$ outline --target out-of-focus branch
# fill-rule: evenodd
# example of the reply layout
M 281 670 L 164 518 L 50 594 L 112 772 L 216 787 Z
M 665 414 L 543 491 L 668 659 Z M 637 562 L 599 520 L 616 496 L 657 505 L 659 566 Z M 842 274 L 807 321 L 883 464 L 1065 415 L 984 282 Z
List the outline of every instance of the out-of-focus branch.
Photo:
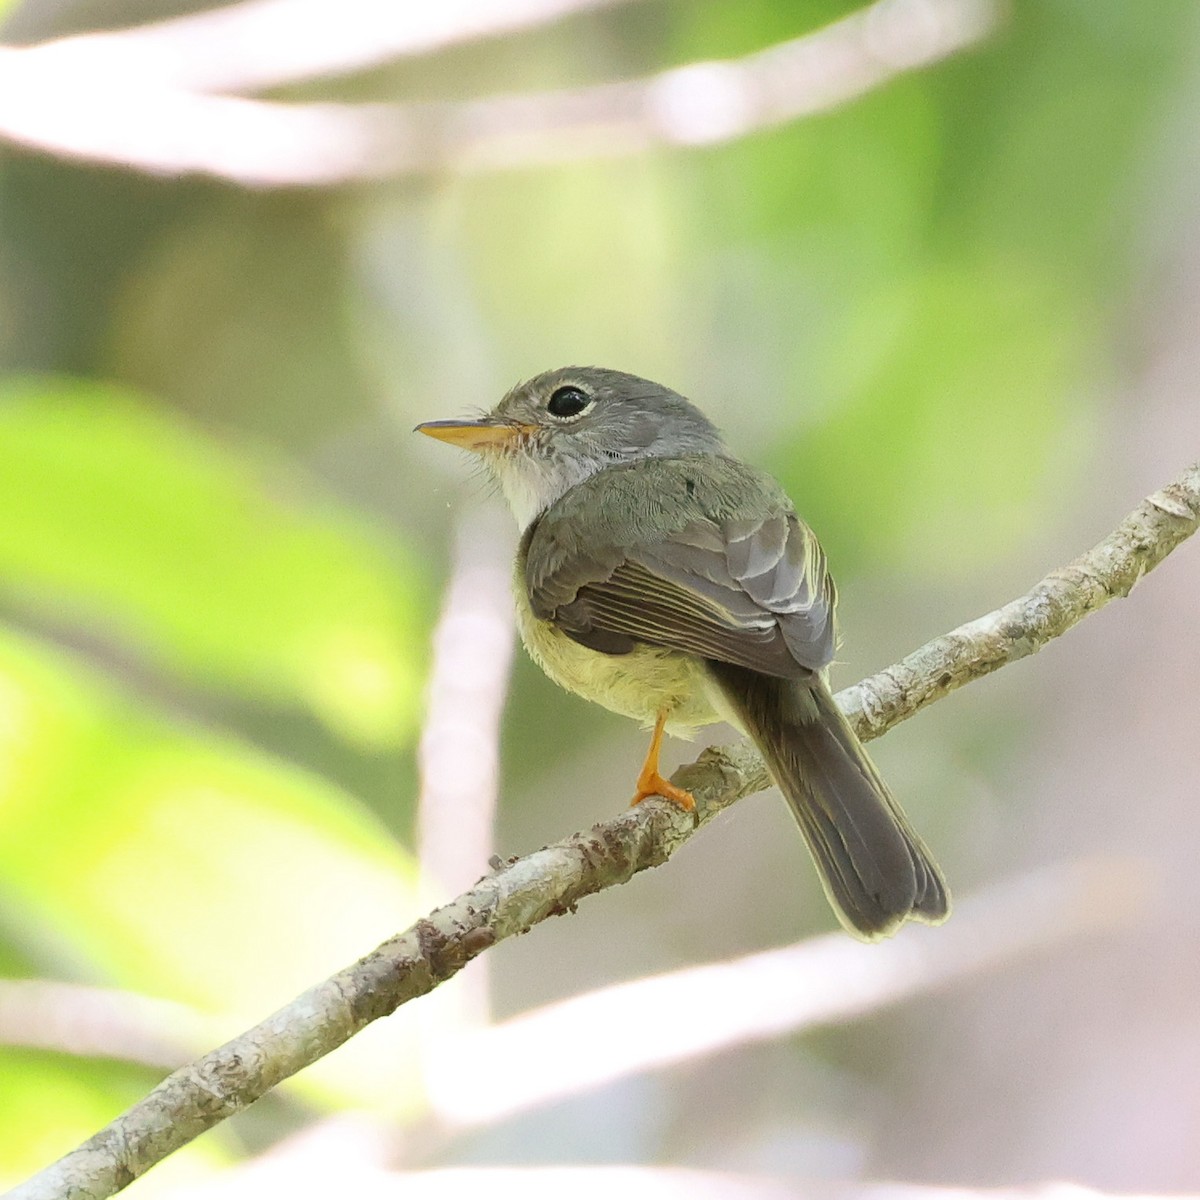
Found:
M 431 53 L 461 43 L 509 34 L 561 19 L 574 13 L 629 2 L 625 0 L 441 0 L 436 4 L 390 4 L 372 0 L 244 0 L 175 18 L 119 30 L 91 32 L 42 43 L 28 51 L 33 60 L 60 77 L 84 70 L 92 79 L 102 72 L 115 79 L 136 78 L 146 84 L 192 91 L 246 91 L 295 83 L 374 67 L 399 58 Z
M 186 1006 L 130 992 L 51 981 L 33 979 L 0 981 L 0 1045 L 33 1048 L 83 1056 L 110 1058 L 156 1068 L 172 1069 L 189 1059 L 194 1051 L 214 1040 L 217 1022 Z
M 331 1051 L 370 1023 L 438 985 L 496 942 L 573 908 L 581 899 L 665 861 L 701 825 L 741 796 L 766 787 L 769 779 L 757 754 L 745 744 L 707 752 L 673 777 L 697 797 L 695 816 L 653 798 L 590 830 L 508 863 L 448 904 L 236 1038 L 169 1076 L 149 1095 L 71 1153 L 10 1193 L 14 1200 L 109 1196 L 189 1140 L 256 1100 L 280 1082 Z M 1117 596 L 1121 596 L 1200 526 L 1200 466 L 1199 462 L 1141 504 L 1105 539 L 1064 569 L 1052 573 L 1024 597 L 937 640 L 905 661 L 926 667 L 893 668 L 862 683 L 845 698 L 855 726 L 864 737 L 875 736 L 960 684 L 1026 655 Z
M 992 971 L 1024 955 L 1138 920 L 1146 911 L 1149 890 L 1143 866 L 1134 860 L 1096 860 L 1058 865 L 1008 881 L 957 904 L 953 921 L 938 929 L 923 928 L 876 946 L 857 942 L 838 932 L 769 951 L 624 982 L 564 1000 L 431 1047 L 426 1056 L 426 1087 L 436 1115 L 453 1126 L 489 1123 L 630 1076 L 754 1042 L 846 1021 L 969 976 Z M 580 1029 L 619 1030 L 619 1037 L 580 1038 Z M 654 1013 L 671 1014 L 668 1021 L 646 1021 Z
M 218 1200 L 230 1194 L 262 1196 L 341 1193 L 381 1200 L 452 1200 L 481 1196 L 518 1196 L 523 1200 L 599 1200 L 614 1196 L 646 1200 L 794 1200 L 798 1195 L 808 1200 L 1200 1200 L 1194 1193 L 1104 1193 L 1074 1182 L 1058 1181 L 1021 1188 L 986 1188 L 943 1183 L 938 1184 L 844 1180 L 699 1169 L 694 1167 L 609 1164 L 523 1166 L 460 1166 L 411 1171 L 390 1170 L 385 1162 L 364 1162 L 364 1136 L 356 1130 L 324 1130 L 323 1143 L 299 1152 L 287 1145 L 288 1156 L 275 1151 L 216 1176 L 211 1184 L 200 1183 L 173 1193 L 180 1200 Z
M 505 536 L 512 522 L 495 505 L 459 527 L 451 576 L 434 636 L 426 716 L 418 752 L 420 785 L 417 808 L 417 846 L 422 906 L 467 887 L 493 853 L 493 832 L 500 773 L 500 728 L 516 638 L 511 586 L 512 536 Z M 488 1019 L 488 982 L 486 972 L 477 971 L 457 983 L 456 1003 L 428 1014 L 421 1047 L 456 1036 Z
M 630 1076 L 753 1042 L 847 1021 L 972 975 L 993 970 L 1022 955 L 1142 919 L 1148 907 L 1149 889 L 1142 864 L 1135 860 L 1097 859 L 1057 865 L 1010 880 L 958 903 L 951 925 L 878 945 L 865 945 L 837 933 L 721 962 L 692 966 L 596 989 L 492 1025 L 480 1023 L 438 1024 L 424 1047 L 424 1085 L 435 1117 L 451 1126 L 487 1123 Z M 172 1069 L 188 1061 L 231 1018 L 212 1019 L 188 1007 L 134 993 L 40 980 L 0 981 L 0 1043 Z M 620 1028 L 621 1038 L 580 1043 L 579 1028 Z M 642 1020 L 647 1012 L 671 1012 L 667 1025 Z M 711 1000 L 701 1009 L 688 1001 L 698 994 Z
M 83 43 L 69 56 L 70 70 L 56 67 L 49 46 L 0 49 L 0 138 L 45 152 L 169 175 L 203 173 L 249 186 L 325 185 L 439 171 L 489 171 L 636 152 L 655 147 L 719 144 L 844 103 L 905 72 L 929 65 L 983 39 L 998 23 L 1001 0 L 878 0 L 861 11 L 808 35 L 735 59 L 691 64 L 640 79 L 555 91 L 505 95 L 445 104 L 283 104 L 151 83 L 140 73 L 114 74 L 111 48 L 91 61 Z
M 613 1195 L 638 1200 L 792 1200 L 799 1196 L 809 1200 L 1200 1200 L 1196 1194 L 1102 1192 L 1075 1182 L 1059 1181 L 1012 1188 L 971 1187 L 954 1183 L 912 1183 L 714 1170 L 693 1167 L 614 1164 L 505 1166 L 456 1166 L 407 1171 L 393 1169 L 394 1141 L 357 1115 L 326 1120 L 280 1143 L 255 1159 L 170 1193 L 178 1200 L 223 1200 L 227 1197 L 347 1194 L 381 1200 L 458 1200 L 482 1196 L 510 1196 L 528 1200 L 607 1200 Z
M 508 514 L 494 508 L 459 529 L 450 581 L 434 636 L 426 716 L 418 752 L 420 776 L 417 835 L 423 894 L 443 895 L 466 886 L 492 854 L 492 830 L 500 769 L 499 754 L 500 726 L 516 637 L 511 588 L 511 542 Z

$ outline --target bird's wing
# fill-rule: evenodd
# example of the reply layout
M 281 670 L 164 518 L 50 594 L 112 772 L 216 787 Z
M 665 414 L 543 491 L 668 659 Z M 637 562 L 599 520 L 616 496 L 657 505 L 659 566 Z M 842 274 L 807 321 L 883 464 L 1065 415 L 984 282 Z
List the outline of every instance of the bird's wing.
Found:
M 676 649 L 781 677 L 802 676 L 827 666 L 835 649 L 835 591 L 819 544 L 777 488 L 725 488 L 727 481 L 706 470 L 680 473 L 671 460 L 654 465 L 650 481 L 611 474 L 608 484 L 627 488 L 619 506 L 634 533 L 617 538 L 620 523 L 612 521 L 611 490 L 593 486 L 591 496 L 577 497 L 569 512 L 551 510 L 526 536 L 525 576 L 533 611 L 580 643 L 607 653 L 626 653 L 639 643 Z M 739 481 L 762 479 L 740 464 Z M 640 502 L 651 511 L 628 518 Z

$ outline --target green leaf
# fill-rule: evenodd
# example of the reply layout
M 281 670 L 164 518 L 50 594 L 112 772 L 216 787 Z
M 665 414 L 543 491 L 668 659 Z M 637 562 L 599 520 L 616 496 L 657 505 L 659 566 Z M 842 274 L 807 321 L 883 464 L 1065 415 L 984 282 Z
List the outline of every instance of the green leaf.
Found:
M 7 903 L 21 907 L 32 930 L 45 929 L 50 943 L 67 946 L 85 976 L 219 1011 L 264 1012 L 368 949 L 414 917 L 413 866 L 407 854 L 359 804 L 322 780 L 229 740 L 180 729 L 152 716 L 70 659 L 0 629 L 0 878 Z
M 410 857 L 360 804 L 321 779 L 232 741 L 173 726 L 150 714 L 73 660 L 0 628 L 0 902 L 50 975 L 69 975 L 183 1002 L 230 1018 L 230 1034 L 260 1018 L 410 924 L 416 915 L 415 868 Z M 391 1020 L 306 1074 L 300 1086 L 315 1100 L 377 1104 L 395 1112 L 418 1104 L 413 1023 Z
M 867 299 L 841 341 L 829 346 L 824 364 L 824 389 L 837 399 L 831 417 L 804 438 L 799 451 L 774 464 L 802 510 L 828 544 L 919 574 L 986 564 L 1016 544 L 1037 514 L 1052 464 L 1063 465 L 1066 445 L 1079 455 L 1086 435 L 1072 388 L 1091 331 L 1084 303 L 1069 300 L 1045 271 L 1010 260 L 963 263 L 927 271 Z
M 279 703 L 303 703 L 345 737 L 371 745 L 398 744 L 411 735 L 419 700 L 424 629 L 419 572 L 407 557 L 368 528 L 301 489 L 301 481 L 211 438 L 126 391 L 83 382 L 26 380 L 0 386 L 0 588 L 30 611 L 127 646 L 203 682 L 239 689 Z

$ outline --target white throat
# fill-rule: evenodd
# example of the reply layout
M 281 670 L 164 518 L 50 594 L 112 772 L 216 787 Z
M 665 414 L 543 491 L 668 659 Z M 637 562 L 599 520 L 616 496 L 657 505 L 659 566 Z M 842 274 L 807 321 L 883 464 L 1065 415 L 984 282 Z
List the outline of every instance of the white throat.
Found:
M 569 490 L 605 466 L 583 457 L 567 461 L 560 457 L 546 458 L 535 454 L 520 453 L 493 458 L 489 463 L 520 529 L 524 532 L 532 521 Z
M 497 476 L 505 498 L 519 528 L 523 532 L 541 512 L 557 499 L 559 495 L 553 495 L 546 499 L 541 491 L 530 485 L 530 481 L 520 472 L 506 472 Z

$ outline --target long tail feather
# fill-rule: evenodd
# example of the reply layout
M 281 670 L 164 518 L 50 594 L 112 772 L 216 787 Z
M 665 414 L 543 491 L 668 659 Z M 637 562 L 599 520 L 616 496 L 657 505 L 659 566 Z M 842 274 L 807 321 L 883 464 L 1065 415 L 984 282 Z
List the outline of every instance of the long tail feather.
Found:
M 747 732 L 759 748 L 796 817 L 817 866 L 828 898 L 846 928 L 860 938 L 873 941 L 891 934 L 908 918 L 937 924 L 950 914 L 949 894 L 939 868 L 901 810 L 820 676 L 800 681 L 771 677 L 725 663 L 709 662 L 711 673 Z

